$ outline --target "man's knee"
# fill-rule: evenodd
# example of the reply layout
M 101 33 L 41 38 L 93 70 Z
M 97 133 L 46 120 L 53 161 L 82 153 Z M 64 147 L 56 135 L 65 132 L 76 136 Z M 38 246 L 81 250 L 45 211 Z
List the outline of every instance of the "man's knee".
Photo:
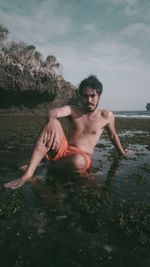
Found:
M 75 154 L 72 156 L 72 160 L 73 168 L 76 170 L 81 170 L 85 168 L 86 166 L 86 161 L 83 155 L 78 153 L 79 154 Z

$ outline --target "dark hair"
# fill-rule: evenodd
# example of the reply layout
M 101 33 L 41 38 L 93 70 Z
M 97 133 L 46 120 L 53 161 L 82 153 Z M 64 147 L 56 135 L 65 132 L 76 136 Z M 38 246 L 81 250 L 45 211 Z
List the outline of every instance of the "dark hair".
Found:
M 101 94 L 103 90 L 103 86 L 101 82 L 98 80 L 96 76 L 92 75 L 87 78 L 81 81 L 80 85 L 79 86 L 79 94 L 82 95 L 83 90 L 88 87 L 92 88 L 90 89 L 94 89 L 96 90 L 98 95 L 100 95 Z

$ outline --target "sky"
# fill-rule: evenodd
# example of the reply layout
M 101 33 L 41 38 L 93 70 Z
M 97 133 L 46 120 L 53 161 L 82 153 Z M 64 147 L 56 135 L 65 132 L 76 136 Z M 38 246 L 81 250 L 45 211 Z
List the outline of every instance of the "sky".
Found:
M 104 90 L 101 99 L 100 107 L 114 111 L 121 110 L 145 110 L 146 103 L 150 101 L 150 14 L 150 0 L 50 0 L 0 0 L 0 23 L 7 27 L 10 33 L 9 40 L 20 41 L 35 45 L 38 51 L 42 53 L 45 58 L 49 55 L 55 55 L 58 61 L 63 66 L 63 77 L 77 87 L 81 80 L 92 74 L 96 75 L 98 79 L 102 82 Z

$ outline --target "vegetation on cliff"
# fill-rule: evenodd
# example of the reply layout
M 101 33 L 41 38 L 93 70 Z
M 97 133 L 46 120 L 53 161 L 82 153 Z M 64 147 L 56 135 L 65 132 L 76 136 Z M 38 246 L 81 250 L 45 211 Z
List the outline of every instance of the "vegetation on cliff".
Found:
M 62 67 L 54 55 L 49 55 L 44 60 L 42 54 L 38 51 L 34 45 L 30 45 L 23 42 L 8 42 L 7 40 L 9 33 L 8 29 L 2 25 L 0 25 L 0 109 L 6 109 L 14 107 L 19 107 L 20 109 L 24 109 L 24 107 L 30 108 L 34 108 L 41 107 L 41 104 L 46 107 L 48 105 L 45 103 L 53 103 L 53 106 L 67 103 L 70 98 L 75 97 L 76 93 L 75 87 L 70 83 L 65 81 L 62 75 Z

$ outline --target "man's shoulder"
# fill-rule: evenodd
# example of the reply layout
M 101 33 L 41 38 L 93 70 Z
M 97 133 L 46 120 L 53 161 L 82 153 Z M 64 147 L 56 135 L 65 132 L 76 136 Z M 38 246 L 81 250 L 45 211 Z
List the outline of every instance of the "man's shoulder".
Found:
M 75 112 L 77 112 L 81 110 L 79 105 L 73 104 L 68 106 L 70 107 L 70 109 Z
M 101 115 L 106 119 L 110 119 L 114 117 L 114 115 L 112 111 L 106 109 L 102 109 L 101 111 Z
M 76 104 L 69 104 L 70 108 L 78 108 L 80 107 Z
M 77 105 L 67 104 L 60 107 L 62 109 L 67 109 L 74 110 L 78 108 L 78 106 Z
M 80 113 L 81 115 L 81 111 L 79 106 L 77 105 L 73 105 L 75 104 L 71 105 L 70 104 L 65 107 L 69 108 L 67 109 L 70 110 L 70 115 L 73 119 L 74 118 L 77 116 L 79 116 Z

